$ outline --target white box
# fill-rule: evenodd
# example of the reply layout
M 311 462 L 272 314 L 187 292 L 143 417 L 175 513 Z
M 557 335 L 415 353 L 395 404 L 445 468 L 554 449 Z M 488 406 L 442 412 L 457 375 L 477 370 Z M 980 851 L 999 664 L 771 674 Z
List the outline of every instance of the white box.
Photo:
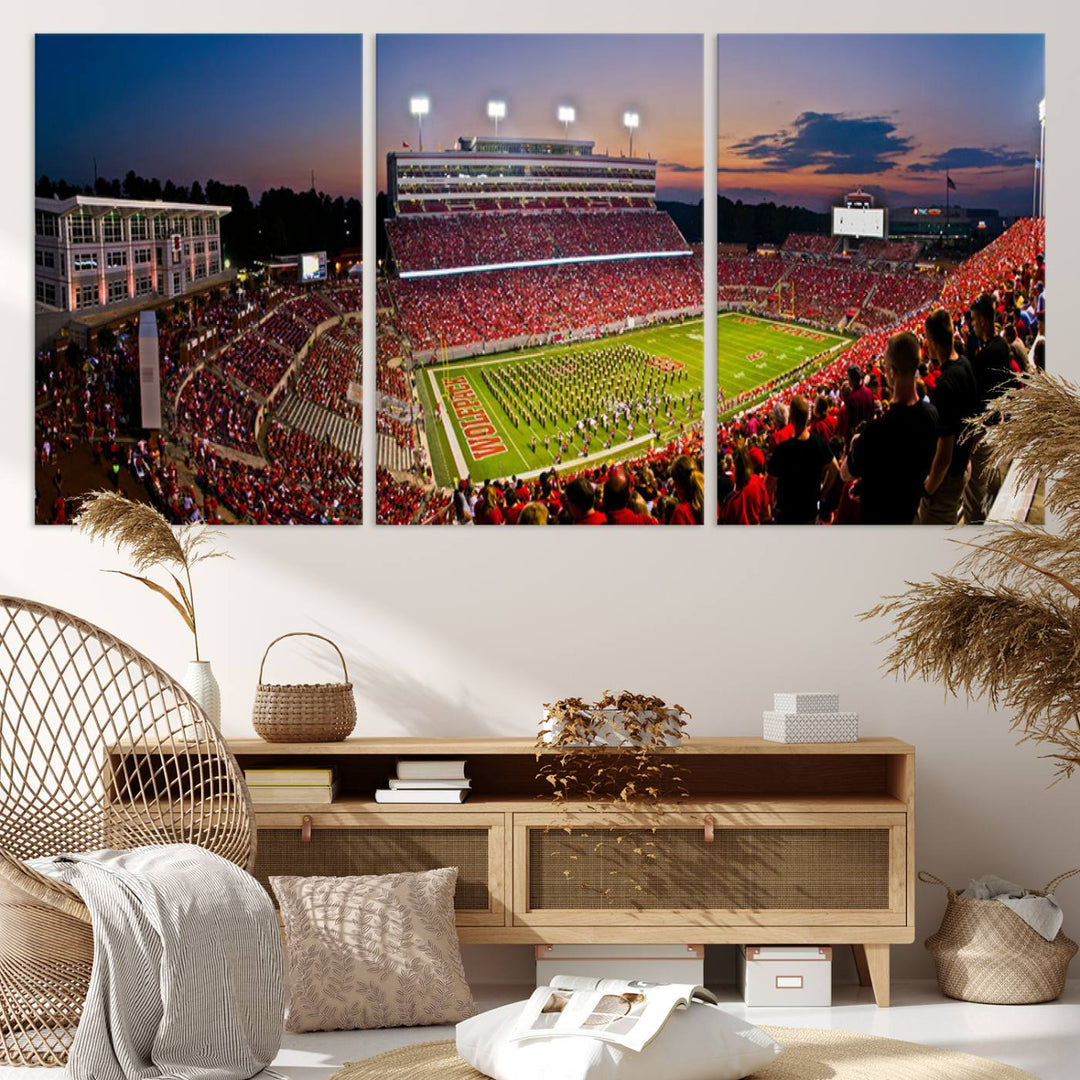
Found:
M 832 961 L 832 948 L 827 946 L 741 946 L 739 950 L 739 985 L 746 1005 L 754 1007 L 831 1007 Z
M 853 712 L 840 712 L 803 715 L 766 711 L 763 715 L 763 738 L 768 741 L 787 743 L 829 743 L 856 742 L 858 738 L 858 714 Z
M 536 946 L 536 986 L 546 986 L 555 975 L 576 975 L 594 978 L 612 978 L 661 983 L 688 983 L 694 985 L 704 985 L 704 945 L 646 944 L 565 944 Z
M 786 692 L 774 694 L 773 708 L 774 712 L 800 715 L 822 713 L 835 713 L 840 711 L 839 693 L 805 692 Z

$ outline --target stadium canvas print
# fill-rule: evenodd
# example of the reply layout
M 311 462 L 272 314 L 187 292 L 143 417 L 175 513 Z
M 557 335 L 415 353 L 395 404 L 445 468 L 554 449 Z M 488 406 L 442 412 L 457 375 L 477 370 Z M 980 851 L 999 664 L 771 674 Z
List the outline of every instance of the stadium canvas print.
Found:
M 1042 35 L 721 35 L 719 36 L 718 375 L 718 517 L 722 524 L 979 524 L 988 520 L 1041 521 L 1041 492 L 1017 485 L 1010 470 L 991 470 L 981 430 L 965 426 L 1026 371 L 1045 366 L 1045 222 L 1043 212 L 1045 113 L 1044 41 Z
M 35 520 L 42 524 L 66 524 L 87 492 L 107 488 L 153 504 L 174 523 L 203 520 L 220 524 L 361 523 L 361 38 L 357 35 L 43 35 L 36 38 L 35 337 Z
M 377 42 L 378 128 L 378 521 L 387 524 L 696 524 L 702 522 L 703 290 L 701 265 L 703 41 L 697 35 L 380 35 Z

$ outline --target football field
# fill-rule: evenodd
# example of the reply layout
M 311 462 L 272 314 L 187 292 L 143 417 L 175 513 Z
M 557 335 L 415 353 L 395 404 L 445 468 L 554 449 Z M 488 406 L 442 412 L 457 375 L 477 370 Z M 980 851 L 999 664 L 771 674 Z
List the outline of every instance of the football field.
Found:
M 724 312 L 718 318 L 718 386 L 728 402 L 744 393 L 751 392 L 812 358 L 819 357 L 815 366 L 820 366 L 832 359 L 838 350 L 850 343 L 849 337 L 734 312 Z M 742 409 L 753 403 L 757 396 L 751 393 L 750 397 L 739 402 L 737 408 Z M 721 418 L 727 413 L 721 406 Z
M 425 411 L 427 433 L 436 483 L 447 486 L 466 473 L 474 480 L 533 475 L 552 466 L 574 470 L 602 462 L 643 455 L 651 444 L 664 445 L 703 418 L 704 340 L 702 319 L 632 331 L 595 341 L 547 347 L 435 365 L 417 372 L 417 383 Z M 632 398 L 643 386 L 664 403 L 656 408 L 655 439 L 644 417 L 638 417 L 633 432 L 625 416 L 591 431 L 587 448 L 576 423 L 597 414 L 590 402 L 597 397 Z M 561 440 L 568 443 L 557 465 Z

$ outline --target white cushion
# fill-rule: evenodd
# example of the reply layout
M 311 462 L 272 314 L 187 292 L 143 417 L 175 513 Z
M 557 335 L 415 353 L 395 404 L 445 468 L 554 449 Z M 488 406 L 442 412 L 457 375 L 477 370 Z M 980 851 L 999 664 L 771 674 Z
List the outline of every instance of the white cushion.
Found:
M 477 1015 L 459 1023 L 456 1028 L 457 1051 L 461 1058 L 494 1080 L 695 1080 L 740 1080 L 774 1061 L 783 1048 L 764 1031 L 713 1006 L 694 1001 L 687 1009 L 674 1011 L 653 1041 L 640 1052 L 587 1036 L 564 1036 L 511 1041 L 507 1039 L 526 1002 L 518 1002 Z

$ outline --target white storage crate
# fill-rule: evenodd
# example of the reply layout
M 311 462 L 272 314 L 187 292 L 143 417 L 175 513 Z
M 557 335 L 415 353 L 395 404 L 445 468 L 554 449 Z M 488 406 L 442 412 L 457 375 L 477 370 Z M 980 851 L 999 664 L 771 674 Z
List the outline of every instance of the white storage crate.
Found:
M 858 714 L 853 712 L 841 712 L 810 714 L 796 714 L 765 710 L 763 714 L 763 736 L 765 740 L 786 743 L 821 743 L 854 742 L 858 740 Z
M 739 985 L 746 1005 L 758 1007 L 827 1007 L 831 1005 L 832 965 L 832 948 L 827 946 L 741 946 L 739 950 Z
M 773 710 L 779 713 L 804 714 L 827 713 L 835 713 L 840 711 L 839 693 L 808 692 L 786 692 L 774 694 Z
M 536 946 L 536 986 L 547 986 L 555 975 L 574 975 L 592 978 L 614 978 L 646 982 L 704 984 L 704 945 L 564 944 Z

